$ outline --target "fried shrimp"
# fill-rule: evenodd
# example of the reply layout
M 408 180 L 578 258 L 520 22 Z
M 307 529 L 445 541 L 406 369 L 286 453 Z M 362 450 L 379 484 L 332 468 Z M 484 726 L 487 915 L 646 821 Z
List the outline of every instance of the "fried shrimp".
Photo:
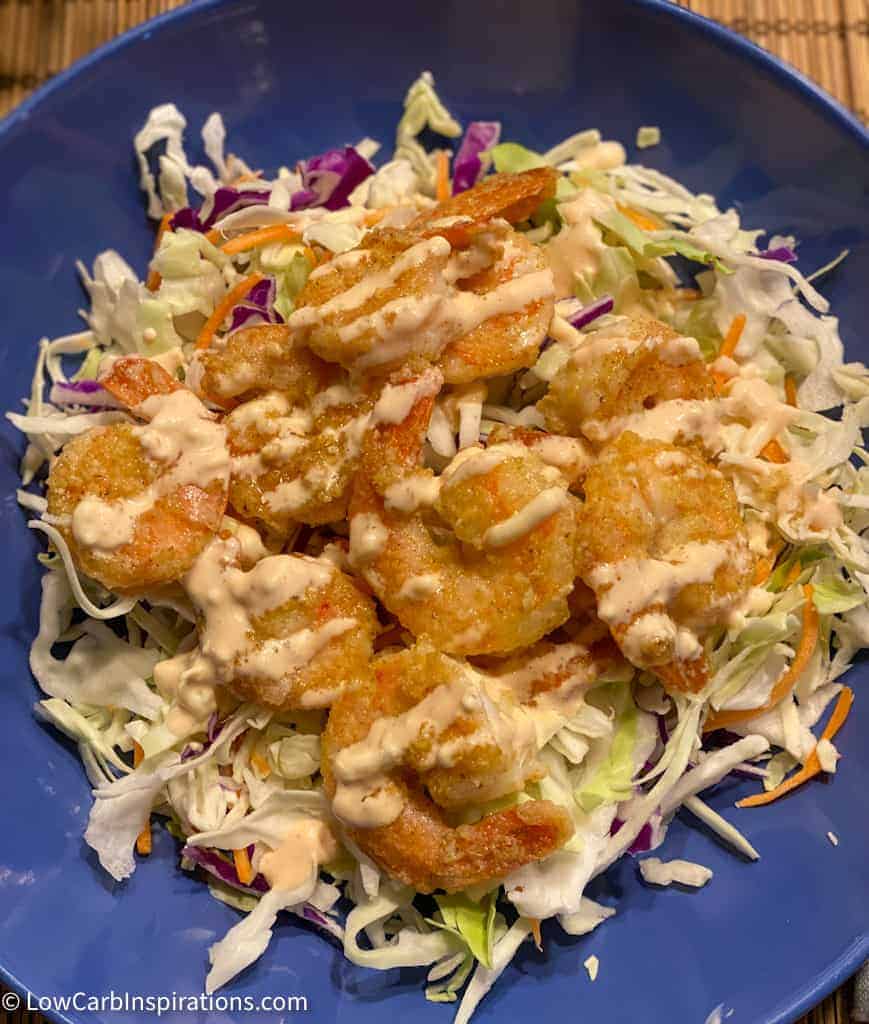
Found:
M 610 436 L 606 426 L 615 419 L 643 412 L 673 399 L 711 399 L 714 395 L 713 382 L 695 340 L 682 337 L 662 322 L 649 318 L 636 316 L 621 319 L 613 326 L 588 334 L 571 354 L 570 359 L 551 383 L 547 393 L 537 405 L 552 431 L 600 442 Z
M 292 333 L 286 325 L 262 324 L 234 332 L 212 342 L 209 347 L 194 354 L 191 375 L 196 381 L 195 389 L 205 398 L 224 408 L 231 408 L 268 391 L 278 390 L 292 403 L 307 403 L 321 390 L 337 381 L 337 369 L 320 359 L 307 349 L 293 343 Z
M 155 362 L 134 356 L 117 360 L 100 383 L 146 424 L 118 423 L 93 429 L 71 440 L 52 463 L 47 486 L 48 512 L 66 541 L 78 568 L 113 591 L 132 593 L 145 591 L 182 577 L 219 527 L 228 496 L 229 460 L 224 429 L 193 394 Z
M 707 668 L 701 637 L 710 627 L 721 624 L 751 585 L 753 562 L 733 486 L 720 472 L 693 451 L 626 432 L 604 450 L 584 481 L 585 501 L 578 515 L 578 573 L 597 595 L 599 616 L 608 624 L 623 653 L 634 665 L 654 671 L 670 689 L 696 691 L 706 682 Z
M 353 841 L 391 875 L 423 892 L 439 889 L 454 891 L 501 877 L 560 848 L 570 837 L 574 828 L 567 812 L 548 801 L 532 800 L 485 815 L 472 824 L 453 826 L 442 808 L 494 799 L 520 790 L 528 779 L 542 775 L 536 760 L 538 745 L 533 715 L 523 710 L 511 686 L 481 675 L 466 664 L 421 643 L 411 649 L 379 656 L 373 663 L 373 678 L 343 693 L 332 708 L 324 735 L 323 781 L 337 817 L 344 822 Z M 586 656 L 570 651 L 581 665 L 573 665 L 574 687 L 586 685 L 591 677 Z
M 442 299 L 452 290 L 445 273 L 451 250 L 449 242 L 440 237 L 424 239 L 405 230 L 383 229 L 367 234 L 359 248 L 340 255 L 313 271 L 296 299 L 295 310 L 288 321 L 298 343 L 309 345 L 322 358 L 356 370 L 379 368 L 402 360 L 412 351 L 432 358 L 444 347 L 443 327 L 437 314 Z
M 350 485 L 360 458 L 361 446 L 374 398 L 342 385 L 336 385 L 320 393 L 306 406 L 294 406 L 285 394 L 274 391 L 234 409 L 225 420 L 231 457 L 230 505 L 243 517 L 261 522 L 278 535 L 286 538 L 298 523 L 316 525 L 338 521 L 346 517 Z
M 528 183 L 514 189 L 511 176 L 500 176 L 503 202 L 473 200 L 474 188 L 446 204 L 462 200 L 469 210 L 490 211 L 474 220 L 474 234 L 463 243 L 464 251 L 454 251 L 451 232 L 438 226 L 459 220 L 470 223 L 469 215 L 450 214 L 422 220 L 416 228 L 374 230 L 357 247 L 313 271 L 298 297 L 289 325 L 298 344 L 307 345 L 320 356 L 358 374 L 384 374 L 414 355 L 441 364 L 448 382 L 461 383 L 508 373 L 534 363 L 552 316 L 554 297 L 553 275 L 540 251 L 499 218 L 502 204 L 509 212 L 526 208 L 531 199 L 520 200 Z
M 242 547 L 236 538 L 228 534 L 215 539 L 200 556 L 182 582 L 199 615 L 199 646 L 192 658 L 187 678 L 205 685 L 225 685 L 239 697 L 278 710 L 328 707 L 345 686 L 367 677 L 377 623 L 373 602 L 357 588 L 353 580 L 327 561 L 299 555 L 264 556 L 245 572 Z
M 447 384 L 461 384 L 489 377 L 505 375 L 534 364 L 552 318 L 554 307 L 553 293 L 549 290 L 544 296 L 533 298 L 520 309 L 495 314 L 447 345 L 438 361 Z M 469 264 L 483 265 L 484 269 L 456 281 L 460 291 L 478 296 L 497 295 L 497 289 L 536 275 L 551 276 L 546 260 L 539 248 L 499 220 L 475 236 L 467 255 Z
M 541 167 L 515 174 L 499 173 L 485 177 L 475 186 L 443 201 L 413 222 L 411 228 L 424 233 L 439 234 L 448 239 L 455 248 L 465 248 L 482 225 L 498 218 L 514 225 L 528 219 L 546 199 L 554 198 L 559 175 L 555 168 Z
M 593 451 L 583 439 L 569 436 L 558 435 L 527 427 L 498 424 L 491 431 L 488 438 L 489 445 L 515 442 L 526 446 L 546 464 L 559 470 L 572 487 L 581 483 L 595 458 Z
M 350 502 L 350 558 L 386 607 L 416 636 L 427 636 L 438 649 L 457 654 L 508 652 L 534 642 L 568 618 L 567 600 L 575 575 L 571 557 L 575 535 L 575 499 L 567 492 L 567 479 L 522 444 L 506 444 L 463 449 L 439 478 L 421 466 L 423 442 L 443 375 L 433 368 L 409 376 L 400 374 L 386 387 L 374 408 Z

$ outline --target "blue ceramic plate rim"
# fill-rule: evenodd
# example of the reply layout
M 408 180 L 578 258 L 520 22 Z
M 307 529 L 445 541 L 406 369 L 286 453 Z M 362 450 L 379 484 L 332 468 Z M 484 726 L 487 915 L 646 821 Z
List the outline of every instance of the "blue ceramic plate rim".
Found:
M 848 110 L 818 85 L 791 65 L 726 27 L 692 11 L 677 6 L 670 0 L 628 0 L 636 6 L 661 11 L 701 32 L 774 75 L 781 84 L 802 95 L 820 112 L 833 119 L 854 141 L 869 148 L 869 130 Z M 226 5 L 230 0 L 192 0 L 184 6 L 161 14 L 131 29 L 92 51 L 44 84 L 0 121 L 0 139 L 36 112 L 43 101 L 62 89 L 78 75 L 107 56 L 123 50 L 167 25 L 197 16 L 199 12 Z M 780 1007 L 777 1021 L 796 1018 L 810 1010 L 849 978 L 869 956 L 869 937 L 863 935 L 827 967 L 789 1005 Z M 32 991 L 0 962 L 0 981 L 22 996 L 33 995 Z M 79 1024 L 76 1020 L 59 1011 L 52 1011 L 42 1015 L 61 1024 Z

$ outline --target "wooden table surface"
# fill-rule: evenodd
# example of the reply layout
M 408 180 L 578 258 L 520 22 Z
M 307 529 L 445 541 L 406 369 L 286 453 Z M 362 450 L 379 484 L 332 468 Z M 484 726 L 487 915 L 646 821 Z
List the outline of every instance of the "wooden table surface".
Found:
M 869 0 L 680 0 L 680 5 L 717 20 L 772 51 L 809 76 L 865 121 L 869 120 Z M 184 0 L 0 0 L 0 115 L 8 112 L 33 90 L 74 61 L 101 44 L 150 17 L 179 6 Z M 851 984 L 843 986 L 798 1024 L 848 1024 Z M 4 1024 L 46 1024 L 40 1015 L 18 1011 L 12 1014 L 0 1008 L 0 1021 Z

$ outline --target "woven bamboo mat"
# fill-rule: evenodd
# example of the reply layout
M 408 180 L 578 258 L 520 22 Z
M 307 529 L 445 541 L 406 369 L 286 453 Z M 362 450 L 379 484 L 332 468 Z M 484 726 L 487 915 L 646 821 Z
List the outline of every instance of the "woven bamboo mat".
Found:
M 869 119 L 869 0 L 679 0 L 682 6 L 715 19 L 756 41 L 808 75 L 865 121 Z M 0 0 L 0 116 L 13 108 L 33 90 L 92 49 L 150 17 L 181 5 L 184 0 Z M 804 1019 L 799 1024 L 848 1024 L 849 986 L 844 986 Z M 39 1014 L 0 1010 L 2 1024 L 45 1024 Z

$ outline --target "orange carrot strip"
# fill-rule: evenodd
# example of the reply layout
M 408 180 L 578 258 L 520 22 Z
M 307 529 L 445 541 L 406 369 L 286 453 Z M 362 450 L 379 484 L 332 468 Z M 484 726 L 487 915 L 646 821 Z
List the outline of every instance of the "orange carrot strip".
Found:
M 384 208 L 373 210 L 366 213 L 363 219 L 365 226 L 371 227 L 379 223 L 393 207 Z
M 143 856 L 149 855 L 152 851 L 152 836 L 149 819 L 136 839 L 136 849 L 139 854 Z M 144 753 L 142 748 L 139 743 L 134 741 L 133 749 L 134 761 L 134 767 L 138 767 L 142 762 L 144 758 Z
M 219 245 L 222 238 L 222 233 L 218 228 L 213 228 L 205 233 L 205 238 L 214 245 Z
M 739 313 L 733 320 L 717 356 L 729 358 L 733 356 L 740 339 L 746 323 L 746 316 Z M 716 390 L 720 392 L 729 379 L 726 375 L 718 371 L 711 371 L 715 382 Z
M 737 802 L 738 807 L 754 807 L 769 804 L 797 788 L 807 781 L 821 773 L 821 767 L 816 744 L 802 768 L 770 791 L 755 794 Z M 853 690 L 848 687 L 843 687 L 831 716 L 821 736 L 822 740 L 831 740 L 836 734 L 847 719 L 853 703 Z
M 542 942 L 541 927 L 541 920 L 534 918 L 528 918 L 528 920 L 536 947 L 541 952 L 543 948 Z
M 159 249 L 160 243 L 165 233 L 170 227 L 174 212 L 171 212 L 164 215 L 160 222 L 155 239 L 154 248 L 155 253 Z M 161 279 L 159 272 L 150 269 L 146 281 L 146 286 L 149 291 L 155 291 L 160 287 Z
M 255 753 L 250 756 L 251 763 L 259 772 L 264 777 L 268 776 L 271 770 L 267 760 Z
M 785 545 L 779 542 L 774 542 L 771 546 L 769 554 L 759 559 L 756 565 L 753 577 L 753 586 L 761 586 L 768 580 L 774 568 L 777 559 Z
M 221 246 L 221 250 L 228 255 L 233 255 L 244 252 L 276 242 L 291 242 L 298 241 L 301 237 L 299 233 L 286 224 L 278 224 L 254 230 L 232 239 Z
M 253 881 L 254 875 L 253 869 L 246 848 L 233 850 L 233 858 L 234 864 L 239 881 L 243 885 L 249 885 Z
M 783 464 L 789 462 L 789 456 L 777 440 L 771 439 L 761 450 L 759 455 L 767 461 L 778 464 Z
M 802 616 L 802 634 L 792 663 L 774 686 L 767 702 L 759 708 L 723 710 L 711 714 L 706 720 L 702 730 L 706 733 L 746 721 L 763 714 L 777 705 L 790 691 L 810 661 L 818 642 L 819 624 L 819 614 L 813 602 L 813 587 L 807 583 L 803 588 L 805 599 Z
M 756 564 L 752 580 L 752 586 L 761 586 L 770 578 L 774 564 L 774 558 L 767 556 L 759 559 Z
M 264 274 L 254 273 L 243 279 L 233 288 L 226 295 L 217 306 L 200 331 L 195 344 L 196 349 L 204 349 L 208 347 L 216 331 L 233 307 L 246 296 L 251 289 L 264 279 Z
M 233 181 L 233 187 L 243 183 L 258 181 L 262 176 L 262 171 L 259 170 L 247 173 L 241 175 Z
M 797 397 L 796 384 L 793 378 L 789 375 L 787 375 L 784 381 L 784 385 L 786 400 L 788 404 L 794 407 L 797 407 Z
M 451 192 L 449 175 L 450 157 L 448 152 L 444 150 L 438 150 L 436 158 L 436 198 L 440 203 L 450 198 Z
M 621 204 L 616 204 L 618 210 L 638 227 L 642 230 L 653 231 L 661 230 L 662 225 L 660 222 L 647 214 L 632 207 Z
M 785 579 L 785 587 L 791 586 L 799 577 L 802 572 L 802 566 L 798 559 L 791 567 Z

